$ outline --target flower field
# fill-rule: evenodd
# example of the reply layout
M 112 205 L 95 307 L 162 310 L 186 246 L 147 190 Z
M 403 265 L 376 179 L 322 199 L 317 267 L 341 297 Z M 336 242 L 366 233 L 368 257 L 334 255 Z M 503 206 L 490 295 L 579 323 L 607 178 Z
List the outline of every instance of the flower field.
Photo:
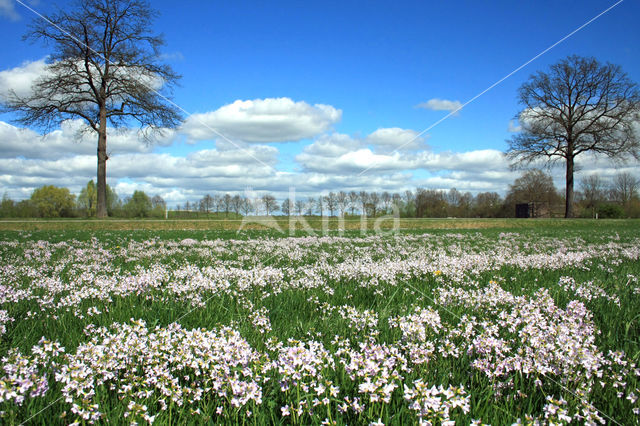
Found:
M 287 237 L 268 232 L 212 233 L 188 231 L 0 232 L 0 424 L 61 424 L 121 423 L 143 424 L 465 424 L 639 424 L 640 409 L 640 230 L 610 226 L 594 229 L 421 231 L 387 235 L 341 235 Z

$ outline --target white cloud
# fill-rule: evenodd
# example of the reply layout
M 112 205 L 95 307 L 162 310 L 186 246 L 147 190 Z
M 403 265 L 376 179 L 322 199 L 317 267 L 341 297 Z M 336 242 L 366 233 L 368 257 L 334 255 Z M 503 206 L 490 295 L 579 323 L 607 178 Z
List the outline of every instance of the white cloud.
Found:
M 0 0 L 0 16 L 5 16 L 11 20 L 16 21 L 20 19 L 20 16 L 15 9 L 13 0 Z
M 382 128 L 378 129 L 365 138 L 365 143 L 373 145 L 381 151 L 386 152 L 397 150 L 407 151 L 421 149 L 425 148 L 424 142 L 424 138 L 415 130 L 394 127 L 392 128 Z
M 327 131 L 341 119 L 342 111 L 329 105 L 317 104 L 311 105 L 303 101 L 295 102 L 288 98 L 269 98 L 252 100 L 238 100 L 231 104 L 226 105 L 214 111 L 192 115 L 186 119 L 180 130 L 190 138 L 195 140 L 218 139 L 223 135 L 233 141 L 256 142 L 281 142 L 296 141 L 311 138 Z
M 0 71 L 0 100 L 7 100 L 12 89 L 18 96 L 24 97 L 31 93 L 31 88 L 36 79 L 44 74 L 47 66 L 44 58 L 36 61 L 27 61 L 17 67 L 6 70 Z
M 43 136 L 29 129 L 16 127 L 10 124 L 0 121 L 0 158 L 8 158 L 23 157 L 29 159 L 56 159 L 78 155 L 95 155 L 97 144 L 97 134 L 92 131 L 87 131 L 83 121 L 78 119 L 62 121 L 60 128 Z M 107 149 L 109 155 L 138 152 L 138 153 L 151 152 L 155 146 L 167 146 L 172 143 L 175 135 L 173 130 L 166 129 L 154 139 L 146 140 L 138 130 L 126 128 L 120 129 L 108 128 Z
M 522 126 L 518 124 L 516 124 L 514 120 L 510 120 L 508 126 L 508 132 L 515 133 L 517 133 L 521 131 L 522 130 Z
M 456 111 L 457 115 L 458 110 L 462 108 L 462 102 L 443 99 L 434 98 L 422 103 L 418 104 L 417 107 L 426 109 L 430 110 L 443 111 L 449 111 L 451 112 Z
M 0 101 L 11 99 L 11 90 L 19 97 L 27 97 L 32 95 L 32 89 L 34 84 L 40 77 L 49 78 L 51 77 L 45 57 L 36 61 L 27 61 L 17 67 L 2 71 L 0 71 Z M 157 75 L 149 72 L 140 67 L 122 67 L 112 63 L 111 68 L 111 73 L 116 76 L 124 84 L 136 85 L 140 83 L 156 91 L 162 90 L 165 81 Z M 124 98 L 121 96 L 112 96 L 110 100 L 117 108 Z M 63 100 L 70 97 L 66 94 L 55 94 L 54 100 Z M 82 84 L 79 92 L 91 92 L 88 84 Z M 92 73 L 94 76 L 98 74 L 97 68 L 92 66 Z M 51 99 L 42 99 L 44 104 Z

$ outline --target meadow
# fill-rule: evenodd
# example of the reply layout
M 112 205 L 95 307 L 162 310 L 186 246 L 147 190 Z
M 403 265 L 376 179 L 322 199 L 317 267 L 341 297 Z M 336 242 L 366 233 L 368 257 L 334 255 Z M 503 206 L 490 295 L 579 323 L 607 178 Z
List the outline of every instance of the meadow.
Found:
M 0 222 L 0 423 L 7 424 L 134 424 L 445 424 L 640 424 L 640 221 L 503 221 L 427 220 L 401 223 L 397 232 L 377 233 L 355 225 L 339 232 L 335 223 L 315 235 L 235 228 L 230 222 L 207 227 L 205 222 L 40 222 L 24 223 Z

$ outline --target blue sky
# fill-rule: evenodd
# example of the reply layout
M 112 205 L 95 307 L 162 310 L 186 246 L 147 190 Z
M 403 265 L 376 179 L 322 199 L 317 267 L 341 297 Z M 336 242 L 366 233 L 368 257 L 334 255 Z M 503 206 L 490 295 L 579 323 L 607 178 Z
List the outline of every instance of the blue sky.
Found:
M 431 105 L 456 105 L 470 99 L 612 5 L 613 1 L 558 2 L 554 1 L 524 2 L 378 2 L 327 1 L 319 2 L 227 2 L 193 1 L 177 3 L 157 0 L 151 3 L 160 14 L 154 28 L 166 37 L 165 58 L 183 77 L 173 96 L 176 103 L 227 136 L 233 143 L 221 141 L 214 133 L 194 137 L 193 125 L 151 147 L 140 143 L 133 131 L 120 136 L 108 165 L 109 182 L 123 196 L 138 188 L 165 197 L 172 205 L 216 192 L 269 191 L 283 198 L 291 185 L 302 195 L 345 189 L 402 191 L 419 187 L 504 192 L 519 172 L 510 171 L 498 152 L 506 150 L 510 123 L 518 111 L 517 88 L 532 74 L 573 53 L 620 65 L 635 82 L 640 81 L 640 33 L 637 29 L 640 2 L 627 0 L 427 132 L 421 145 L 393 152 L 408 136 L 419 134 L 450 112 L 417 107 L 432 100 Z M 50 137 L 61 150 L 50 160 L 16 144 L 31 144 L 39 129 L 18 135 L 12 115 L 2 114 L 0 122 L 0 189 L 15 198 L 26 198 L 35 187 L 48 183 L 68 186 L 75 192 L 95 174 L 95 138 L 64 145 L 73 138 L 63 130 Z M 23 84 L 27 69 L 35 70 L 50 50 L 21 40 L 29 22 L 38 16 L 13 0 L 0 0 L 0 35 L 4 44 L 0 62 L 0 95 L 9 85 Z M 607 178 L 622 169 L 588 159 L 577 178 L 596 171 Z M 49 2 L 26 2 L 44 15 L 53 9 Z M 256 118 L 257 110 L 277 113 L 274 122 L 264 123 L 265 116 Z M 267 137 L 261 133 L 260 124 L 274 129 Z M 562 169 L 553 172 L 562 188 Z M 216 165 L 203 165 L 214 157 Z M 623 169 L 635 171 L 635 163 Z

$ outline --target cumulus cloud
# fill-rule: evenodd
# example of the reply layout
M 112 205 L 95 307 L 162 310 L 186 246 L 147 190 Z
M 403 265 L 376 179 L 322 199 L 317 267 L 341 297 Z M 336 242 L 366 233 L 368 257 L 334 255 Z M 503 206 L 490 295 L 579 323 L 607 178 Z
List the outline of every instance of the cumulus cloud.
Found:
M 327 131 L 341 119 L 342 111 L 329 105 L 317 104 L 311 105 L 303 101 L 296 102 L 288 98 L 269 98 L 252 100 L 238 100 L 211 112 L 194 114 L 187 118 L 179 130 L 189 138 L 195 140 L 218 139 L 221 135 L 232 140 L 248 142 L 279 142 L 298 141 L 316 136 Z
M 12 89 L 18 96 L 23 97 L 30 94 L 33 83 L 46 72 L 46 63 L 44 58 L 36 61 L 27 61 L 17 67 L 6 70 L 0 71 L 0 100 L 7 100 Z
M 10 100 L 14 94 L 21 98 L 28 98 L 33 96 L 33 86 L 39 78 L 50 79 L 55 76 L 50 71 L 46 58 L 35 61 L 27 61 L 19 66 L 0 72 L 0 100 Z M 110 68 L 112 75 L 116 76 L 125 85 L 136 85 L 141 84 L 155 91 L 161 91 L 166 81 L 155 73 L 151 73 L 141 67 L 133 66 L 120 66 L 113 63 Z M 65 93 L 57 93 L 52 98 L 42 99 L 42 104 L 48 104 L 51 100 L 62 101 L 78 96 Z M 125 96 L 113 95 L 109 101 L 118 108 Z M 91 89 L 88 84 L 82 84 L 78 90 L 82 93 L 90 93 Z M 94 76 L 99 74 L 97 66 L 89 65 Z M 90 102 L 86 102 L 87 108 L 94 105 Z M 30 102 L 40 101 L 39 96 L 36 101 L 32 100 Z M 83 69 L 84 65 L 78 68 Z
M 434 98 L 422 103 L 418 104 L 417 107 L 426 109 L 430 110 L 441 111 L 447 111 L 451 112 L 456 111 L 456 114 L 462 107 L 462 103 L 456 100 L 456 101 L 449 100 L 443 99 Z
M 417 131 L 409 129 L 405 129 L 395 127 L 391 128 L 382 128 L 378 129 L 366 137 L 365 143 L 375 146 L 380 152 L 388 152 L 398 150 L 407 151 L 421 149 L 425 149 L 424 138 Z
M 20 19 L 20 16 L 15 9 L 13 0 L 0 0 L 0 16 L 6 17 L 11 20 L 16 21 Z
M 513 120 L 510 120 L 508 126 L 508 132 L 513 133 L 517 133 L 521 131 L 522 130 L 522 126 L 518 124 Z
M 78 155 L 95 155 L 97 144 L 97 134 L 92 131 L 87 131 L 83 121 L 79 119 L 62 121 L 60 128 L 43 136 L 29 129 L 16 127 L 0 120 L 0 158 L 10 158 L 21 157 L 29 159 L 56 159 Z M 108 128 L 107 150 L 110 155 L 137 152 L 141 153 L 150 152 L 157 146 L 168 146 L 173 142 L 175 133 L 172 129 L 166 129 L 154 138 L 148 139 L 137 129 L 124 128 L 120 129 Z

